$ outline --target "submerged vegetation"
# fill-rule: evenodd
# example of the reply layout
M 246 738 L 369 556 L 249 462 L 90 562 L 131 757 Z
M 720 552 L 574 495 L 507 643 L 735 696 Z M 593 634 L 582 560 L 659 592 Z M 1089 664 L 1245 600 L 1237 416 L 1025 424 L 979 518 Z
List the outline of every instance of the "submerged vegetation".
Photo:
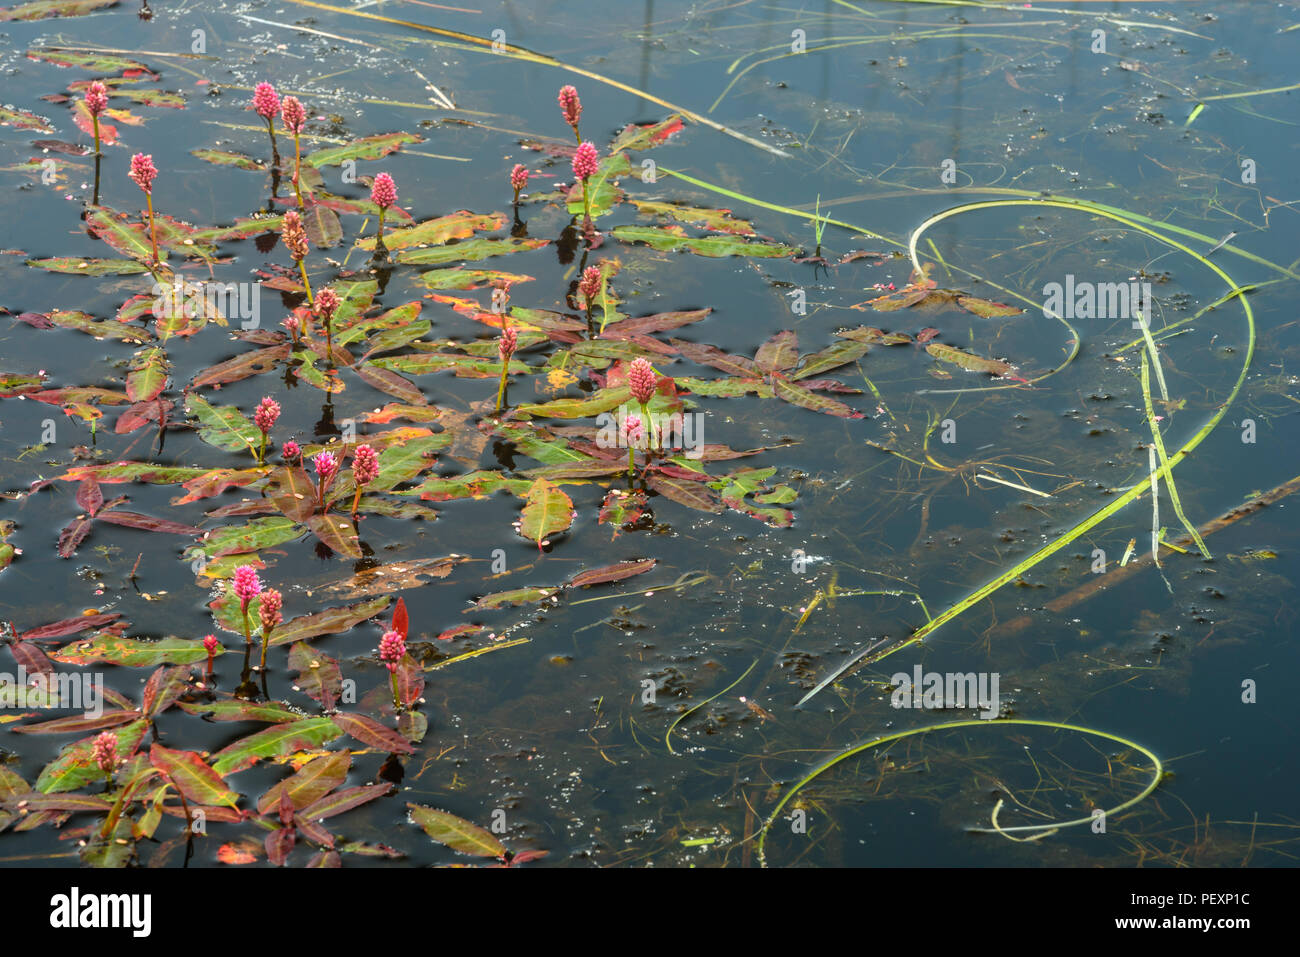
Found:
M 87 866 L 207 863 L 327 866 L 428 855 L 427 842 L 498 865 L 595 857 L 601 863 L 844 864 L 842 817 L 861 801 L 930 806 L 944 832 L 998 835 L 1017 864 L 1053 839 L 1119 831 L 1124 846 L 1068 845 L 1079 860 L 1241 861 L 1288 848 L 1225 818 L 1222 847 L 1182 836 L 1159 799 L 1173 760 L 1148 723 L 1099 720 L 1115 687 L 1180 692 L 1220 620 L 1193 596 L 1249 589 L 1258 606 L 1233 609 L 1234 640 L 1258 637 L 1290 614 L 1260 597 L 1290 587 L 1262 544 L 1216 543 L 1298 486 L 1257 463 L 1244 481 L 1205 456 L 1255 455 L 1255 428 L 1289 412 L 1293 339 L 1275 323 L 1300 269 L 1269 242 L 1220 241 L 1226 220 L 1264 235 L 1294 208 L 1266 191 L 1229 203 L 1220 173 L 1179 171 L 1217 192 L 1194 217 L 998 156 L 984 132 L 956 163 L 914 142 L 915 159 L 862 170 L 848 143 L 871 122 L 824 95 L 805 135 L 709 118 L 729 97 L 765 95 L 752 72 L 871 44 L 967 39 L 1044 50 L 1087 41 L 1092 24 L 1191 43 L 1202 34 L 1162 20 L 1054 10 L 983 29 L 937 16 L 923 28 L 874 21 L 904 3 L 838 4 L 828 35 L 744 53 L 710 110 L 698 113 L 611 76 L 495 39 L 320 3 L 291 0 L 336 21 L 300 36 L 380 50 L 396 28 L 402 52 L 430 33 L 445 56 L 489 55 L 560 84 L 546 114 L 519 118 L 460 106 L 416 70 L 432 105 L 374 95 L 375 116 L 437 108 L 441 122 L 350 132 L 338 98 L 270 56 L 216 90 L 213 67 L 189 56 L 33 45 L 24 60 L 77 73 L 57 102 L 94 146 L 52 139 L 4 173 L 41 182 L 51 150 L 62 202 L 57 230 L 7 239 L 6 358 L 0 376 L 7 485 L 0 526 L 5 652 L 23 679 L 0 684 L 0 844 L 43 832 Z M 983 717 L 908 714 L 900 706 L 977 713 L 974 691 L 899 705 L 898 685 L 926 655 L 1013 689 Z M 1193 88 L 1192 76 L 1121 58 L 1114 68 L 1185 97 L 1189 138 L 1228 100 Z M 168 124 L 187 98 L 159 86 L 181 72 L 224 99 L 180 150 Z M 1085 311 L 1042 302 L 1042 284 L 1077 274 L 1106 289 Z M 1107 589 L 1140 610 L 1096 624 L 1063 616 Z M 56 2 L 10 7 L 3 20 L 83 15 L 113 3 Z M 56 136 L 56 121 L 6 105 L 0 119 L 25 135 Z M 60 575 L 92 591 L 97 607 L 30 593 Z M 1104 313 L 1129 282 L 1164 285 L 1158 296 Z M 629 790 L 628 770 L 641 785 L 612 813 L 593 798 L 600 788 Z M 266 207 L 244 216 L 222 192 L 260 191 Z M 206 183 L 213 216 L 179 205 Z M 701 142 L 752 158 L 707 163 Z M 471 150 L 472 157 L 432 151 L 441 134 Z M 1170 636 L 1201 638 L 1168 665 Z

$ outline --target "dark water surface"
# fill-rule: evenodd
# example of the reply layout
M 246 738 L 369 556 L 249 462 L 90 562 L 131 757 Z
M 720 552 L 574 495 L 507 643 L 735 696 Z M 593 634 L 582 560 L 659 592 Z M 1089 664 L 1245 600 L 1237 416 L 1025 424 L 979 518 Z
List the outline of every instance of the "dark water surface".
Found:
M 269 172 L 207 163 L 193 149 L 236 150 L 265 164 L 268 137 L 247 101 L 261 79 L 307 103 L 303 152 L 402 130 L 423 138 L 385 157 L 323 167 L 317 190 L 361 202 L 369 176 L 388 171 L 415 222 L 465 210 L 506 215 L 494 238 L 512 235 L 509 169 L 522 162 L 534 173 L 512 231 L 547 245 L 464 265 L 528 275 L 510 288 L 511 306 L 582 316 L 572 299 L 582 267 L 618 259 L 613 286 L 628 317 L 711 307 L 706 320 L 657 334 L 749 357 L 776 332 L 794 330 L 801 356 L 847 341 L 835 333 L 866 325 L 924 341 L 881 346 L 822 375 L 853 391 L 822 392 L 862 417 L 827 415 L 769 395 L 689 396 L 709 443 L 764 452 L 706 466 L 715 475 L 775 468 L 745 508 L 790 508 L 790 528 L 723 506 L 709 513 L 657 494 L 650 518 L 620 532 L 597 516 L 618 475 L 560 483 L 577 516 L 542 552 L 513 528 L 523 499 L 507 491 L 443 502 L 388 495 L 427 513 L 362 516 L 362 559 L 340 558 L 307 533 L 260 549 L 262 581 L 285 592 L 285 619 L 396 593 L 411 610 L 410 652 L 425 664 L 427 735 L 401 762 L 346 736 L 325 746 L 356 749 L 347 786 L 400 778 L 399 791 L 328 821 L 338 838 L 402 851 L 393 861 L 344 853 L 345 865 L 463 862 L 408 821 L 406 802 L 442 809 L 485 827 L 502 822 L 507 847 L 549 851 L 538 864 L 756 866 L 764 821 L 768 865 L 1288 865 L 1296 858 L 1300 669 L 1292 584 L 1300 573 L 1292 497 L 1222 527 L 1204 540 L 1213 560 L 1165 549 L 1152 567 L 1149 491 L 911 645 L 907 636 L 1147 479 L 1151 438 L 1141 381 L 1143 339 L 1129 315 L 1053 317 L 1043 311 L 1048 283 L 1151 283 L 1153 335 L 1169 400 L 1149 384 L 1185 516 L 1199 527 L 1300 474 L 1295 293 L 1300 233 L 1295 183 L 1300 117 L 1294 86 L 1298 5 L 1223 1 L 989 6 L 881 2 L 406 3 L 336 7 L 291 3 L 156 5 L 146 21 L 130 2 L 78 17 L 2 24 L 0 105 L 48 120 L 47 130 L 0 126 L 0 372 L 45 375 L 43 387 L 122 390 L 139 345 L 18 317 L 76 309 L 102 321 L 153 284 L 147 273 L 96 278 L 30 268 L 29 259 L 120 258 L 81 219 L 95 189 L 96 159 L 53 147 L 92 142 L 75 124 L 69 86 L 123 71 L 34 60 L 32 51 L 106 51 L 147 65 L 114 92 L 177 92 L 184 108 L 131 103 L 99 165 L 99 203 L 138 218 L 142 194 L 126 175 L 131 153 L 153 154 L 155 211 L 203 229 L 273 210 Z M 173 428 L 114 432 L 125 405 L 101 404 L 95 431 L 63 401 L 0 399 L 0 524 L 20 552 L 0 574 L 0 614 L 19 632 L 90 611 L 121 613 L 133 638 L 222 636 L 216 691 L 225 698 L 239 682 L 239 635 L 216 629 L 208 605 L 236 558 L 196 575 L 192 539 L 98 522 L 70 559 L 56 554 L 60 531 L 81 513 L 69 468 L 124 460 L 203 468 L 251 468 L 250 453 L 218 449 L 184 426 L 185 389 L 206 368 L 266 344 L 233 339 L 238 321 L 165 340 Z M 438 372 L 408 377 L 441 414 L 433 423 L 362 418 L 395 399 L 344 369 L 345 391 L 327 396 L 281 361 L 273 372 L 190 391 L 249 415 L 264 394 L 285 409 L 271 437 L 314 446 L 355 427 L 357 442 L 399 426 L 457 432 L 427 476 L 499 469 L 514 477 L 549 463 L 476 426 L 491 413 L 498 380 Z M 581 131 L 605 153 L 619 131 L 688 111 L 682 130 L 631 157 L 622 202 L 596 220 L 601 245 L 587 250 L 553 190 L 573 181 L 555 92 L 569 82 L 582 93 Z M 723 208 L 797 254 L 710 257 L 621 241 L 614 227 L 670 223 L 632 201 Z M 432 295 L 490 301 L 490 290 L 430 289 L 421 278 L 433 265 L 398 265 L 382 274 L 376 307 L 420 301 L 429 339 L 494 349 L 495 330 Z M 387 675 L 374 654 L 388 609 L 373 622 L 310 640 L 357 688 L 353 710 L 393 726 Z M 996 674 L 1003 722 L 978 722 L 978 708 L 895 709 L 890 676 L 923 672 Z M 261 494 L 258 484 L 179 505 L 177 484 L 103 484 L 131 510 L 213 530 L 263 517 L 207 514 Z M 545 339 L 524 349 L 508 395 L 513 405 L 595 392 L 591 368 Z M 211 262 L 168 256 L 187 279 L 244 283 L 296 275 L 275 235 L 219 243 Z M 0 758 L 26 783 L 83 732 L 21 736 L 14 726 L 73 712 L 0 711 Z M 374 217 L 341 212 L 342 241 L 307 258 L 312 285 L 366 280 Z M 469 607 L 487 593 L 564 583 L 584 569 L 652 557 L 653 572 L 495 611 Z M 79 813 L 62 826 L 4 830 L 0 862 L 76 866 Z M 170 748 L 214 753 L 265 725 L 211 722 L 173 707 L 155 721 L 156 740 Z M 982 316 L 946 296 L 887 311 L 867 303 L 914 278 L 908 242 L 921 227 L 915 253 L 939 289 L 1022 307 L 1019 314 Z M 468 555 L 444 577 L 358 591 L 354 577 L 375 565 Z M 243 808 L 312 755 L 307 745 L 229 777 Z M 191 867 L 266 835 L 253 824 L 213 823 L 194 845 Z M 270 655 L 269 695 L 316 716 L 279 646 Z M 137 704 L 153 666 L 86 668 Z M 924 339 L 1014 366 L 1002 379 L 937 358 Z M 274 334 L 302 295 L 261 287 L 261 331 Z M 782 798 L 824 760 L 875 737 L 966 720 L 862 750 Z M 891 651 L 795 706 L 817 683 L 874 643 Z M 713 380 L 730 373 L 660 352 L 661 374 Z M 1114 584 L 1067 606 L 1045 606 L 1096 580 L 1099 549 Z M 511 44 L 554 61 L 534 62 L 415 25 Z M 1158 521 L 1175 543 L 1186 534 L 1162 479 Z M 1132 806 L 1156 773 L 1143 748 L 1164 762 L 1158 789 Z M 1039 200 L 1103 203 L 1117 218 Z M 155 840 L 175 839 L 184 822 L 165 816 Z M 1131 538 L 1140 569 L 1117 572 Z M 72 634 L 41 646 L 48 655 L 77 645 Z M 438 634 L 469 623 L 484 629 L 440 642 Z M 314 852 L 302 838 L 289 863 L 304 865 Z M 832 218 L 817 247 L 812 211 Z M 685 224 L 685 236 L 727 236 Z M 592 416 L 547 426 L 596 426 Z

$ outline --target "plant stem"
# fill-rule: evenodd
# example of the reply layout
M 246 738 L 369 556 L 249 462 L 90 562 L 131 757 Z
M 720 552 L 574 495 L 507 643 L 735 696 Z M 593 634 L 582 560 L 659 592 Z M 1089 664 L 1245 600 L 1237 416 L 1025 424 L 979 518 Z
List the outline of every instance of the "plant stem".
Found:
M 266 432 L 263 432 L 258 453 L 258 464 L 260 465 L 265 463 L 265 452 L 267 444 L 268 436 Z
M 303 209 L 304 205 L 300 188 L 300 145 L 298 133 L 294 131 L 295 157 L 295 167 L 293 181 L 297 202 L 299 209 Z
M 584 226 L 591 222 L 590 209 L 590 203 L 588 187 L 588 178 L 582 179 L 584 212 Z
M 243 621 L 244 633 L 246 641 L 246 646 L 251 644 L 251 633 L 247 606 L 244 606 L 242 610 L 243 614 Z
M 503 361 L 497 396 L 496 411 L 500 413 L 504 399 L 508 374 L 510 357 L 506 357 Z
M 630 478 L 635 476 L 635 463 L 634 461 L 635 449 L 630 440 L 629 439 L 628 450 L 628 470 Z
M 363 489 L 362 485 L 358 484 L 354 497 L 351 513 L 353 519 L 355 520 L 357 516 L 359 508 L 359 503 Z
M 403 710 L 399 694 L 396 673 L 396 669 L 390 669 L 390 680 L 393 696 L 395 710 L 399 712 Z
M 260 671 L 265 674 L 267 653 L 269 643 L 270 629 L 263 629 L 260 665 Z
M 305 266 L 305 260 L 299 260 L 298 263 L 301 275 L 306 291 L 309 306 L 314 305 L 314 300 L 307 273 Z M 328 332 L 328 322 L 326 326 Z
M 155 263 L 160 263 L 160 259 L 157 246 L 155 226 L 151 192 L 147 192 L 146 196 L 150 227 L 150 235 L 153 255 Z
M 267 125 L 272 147 L 272 152 L 273 166 L 278 168 L 279 162 L 278 150 L 275 137 L 273 121 L 271 117 L 266 117 Z
M 93 114 L 92 116 L 95 144 L 95 152 L 97 156 L 101 155 L 101 146 L 98 114 Z

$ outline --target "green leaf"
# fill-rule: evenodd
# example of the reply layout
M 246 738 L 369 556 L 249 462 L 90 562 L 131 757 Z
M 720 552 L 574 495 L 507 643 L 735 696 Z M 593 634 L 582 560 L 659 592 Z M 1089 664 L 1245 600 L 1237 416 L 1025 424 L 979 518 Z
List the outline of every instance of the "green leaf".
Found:
M 783 372 L 793 367 L 798 359 L 797 336 L 792 330 L 784 330 L 775 334 L 759 347 L 755 355 L 755 363 L 764 373 Z
M 363 715 L 340 712 L 332 716 L 334 722 L 352 737 L 368 746 L 392 753 L 412 754 L 415 750 L 406 739 L 396 732 Z
M 404 145 L 424 142 L 424 138 L 416 134 L 401 132 L 397 132 L 361 138 L 342 145 L 327 147 L 304 156 L 302 162 L 306 165 L 318 169 L 323 166 L 338 166 L 349 160 L 371 160 L 381 158 L 398 150 Z
M 134 402 L 146 401 L 154 398 L 161 393 L 166 383 L 168 372 L 167 353 L 160 347 L 152 347 L 140 351 L 133 358 L 126 382 L 126 391 L 129 398 Z
M 287 756 L 299 750 L 320 747 L 341 735 L 341 730 L 328 717 L 314 717 L 272 726 L 237 741 L 213 755 L 213 771 L 222 776 L 249 768 L 264 758 Z
M 243 170 L 258 171 L 264 171 L 266 166 L 263 161 L 238 152 L 211 148 L 199 148 L 190 151 L 192 155 L 204 161 L 218 165 L 229 166 Z
M 402 494 L 417 494 L 424 500 L 437 502 L 458 499 L 485 497 L 503 488 L 516 495 L 525 496 L 533 483 L 527 480 L 507 478 L 502 472 L 477 470 L 463 475 L 446 478 L 430 478 Z
M 207 653 L 200 640 L 169 637 L 152 640 L 124 637 L 111 632 L 103 632 L 88 640 L 71 642 L 49 656 L 55 660 L 69 665 L 113 664 L 131 667 L 146 667 L 164 664 L 188 664 L 207 660 Z M 218 647 L 216 654 L 221 655 L 225 651 Z
M 27 260 L 25 265 L 59 273 L 101 277 L 107 275 L 127 275 L 147 272 L 147 267 L 138 261 L 122 259 L 104 259 L 73 257 L 55 257 L 45 259 Z
M 772 383 L 774 393 L 779 398 L 798 406 L 817 412 L 845 418 L 863 418 L 865 414 L 855 411 L 842 403 L 824 396 L 820 396 L 779 376 Z
M 150 761 L 153 766 L 167 775 L 179 790 L 189 801 L 205 806 L 222 806 L 237 807 L 238 794 L 226 787 L 221 777 L 195 753 L 169 749 L 155 742 L 151 746 Z
M 306 519 L 306 524 L 316 536 L 334 552 L 345 558 L 358 559 L 362 557 L 357 530 L 351 521 L 336 514 L 312 514 Z
M 252 520 L 244 525 L 223 527 L 211 533 L 201 544 L 192 549 L 189 557 L 193 558 L 193 553 L 200 552 L 210 559 L 228 555 L 245 554 L 291 541 L 301 536 L 303 532 L 302 525 L 284 516 L 268 516 Z
M 199 419 L 199 437 L 207 443 L 225 451 L 257 451 L 261 441 L 261 432 L 243 413 L 233 406 L 214 406 L 200 395 L 191 392 L 186 398 L 186 411 Z
M 583 398 L 563 398 L 544 403 L 524 403 L 518 406 L 517 411 L 538 417 L 567 419 L 584 418 L 613 410 L 631 400 L 631 391 L 626 385 L 612 388 L 604 388 Z
M 957 365 L 966 370 L 986 373 L 995 376 L 1003 376 L 1012 371 L 1012 366 L 1008 363 L 976 356 L 959 349 L 941 343 L 931 342 L 926 347 L 927 353 L 939 360 Z
M 548 245 L 549 239 L 510 238 L 506 239 L 475 239 L 450 245 L 401 250 L 394 258 L 398 263 L 421 265 L 440 265 L 464 261 L 479 261 L 491 257 L 538 249 Z
M 867 353 L 870 347 L 866 343 L 850 340 L 846 340 L 834 344 L 818 352 L 805 357 L 802 367 L 790 378 L 794 380 L 804 379 L 854 361 Z
M 295 683 L 302 692 L 321 703 L 326 710 L 331 710 L 341 694 L 342 678 L 337 660 L 313 649 L 304 642 L 298 641 L 290 650 L 287 665 L 297 673 Z
M 1015 316 L 1021 314 L 1025 311 L 1018 307 L 1003 304 L 972 296 L 958 296 L 957 301 L 959 305 L 971 312 L 984 318 L 999 318 Z
M 530 488 L 521 516 L 520 535 L 538 543 L 539 551 L 543 542 L 548 536 L 565 531 L 571 526 L 574 512 L 570 497 L 545 478 L 538 478 Z
M 692 238 L 679 226 L 650 227 L 625 225 L 613 228 L 612 235 L 618 240 L 628 243 L 644 243 L 659 251 L 683 251 L 714 258 L 730 256 L 749 256 L 767 258 L 782 258 L 795 255 L 799 249 L 777 243 L 748 242 L 739 237 L 714 237 Z
M 311 761 L 290 777 L 274 785 L 257 800 L 258 813 L 262 815 L 277 814 L 282 794 L 287 794 L 291 805 L 295 810 L 299 810 L 322 798 L 345 781 L 352 762 L 352 754 L 347 751 L 337 751 Z
M 385 231 L 384 244 L 390 250 L 398 250 L 416 246 L 431 246 L 444 244 L 450 240 L 467 238 L 477 232 L 495 231 L 505 226 L 505 216 L 499 213 L 473 214 L 465 209 L 454 213 L 421 222 L 411 226 Z M 357 240 L 356 247 L 369 251 L 374 250 L 376 241 L 374 237 Z
M 305 230 L 313 247 L 323 249 L 335 246 L 342 240 L 343 230 L 337 214 L 327 207 L 319 204 L 312 204 L 305 209 L 302 219 Z
M 478 289 L 499 284 L 515 284 L 535 280 L 532 276 L 495 270 L 478 270 L 458 267 L 427 271 L 420 274 L 420 279 L 429 289 L 442 289 L 465 290 Z
M 732 211 L 727 209 L 712 209 L 633 199 L 632 202 L 641 213 L 663 216 L 711 230 L 739 236 L 752 237 L 757 235 L 750 221 L 732 218 Z
M 276 645 L 305 640 L 323 635 L 343 633 L 383 612 L 392 601 L 391 596 L 385 595 L 352 605 L 327 609 L 293 619 L 280 625 L 273 631 L 270 645 Z
M 474 603 L 473 608 L 481 610 L 493 610 L 507 606 L 512 606 L 543 601 L 558 593 L 559 589 L 554 587 L 529 586 L 489 594 L 481 597 Z
M 54 129 L 47 120 L 37 115 L 23 110 L 0 107 L 0 125 L 11 126 L 18 130 L 35 130 L 42 133 L 53 133 Z
M 412 819 L 435 841 L 462 853 L 479 857 L 502 858 L 507 854 L 507 848 L 490 832 L 450 813 L 408 802 Z
M 154 337 L 146 330 L 114 321 L 95 320 L 85 312 L 56 310 L 46 315 L 50 322 L 59 327 L 78 330 L 99 339 L 105 338 L 137 343 L 146 341 Z
M 35 784 L 35 791 L 47 794 L 76 790 L 94 782 L 103 780 L 104 774 L 94 761 L 93 750 L 97 734 L 65 746 L 56 758 L 42 770 Z M 133 754 L 151 724 L 143 718 L 118 730 L 116 752 L 119 762 Z
M 204 702 L 178 702 L 181 710 L 194 716 L 205 716 L 210 720 L 222 722 L 251 721 L 279 724 L 298 720 L 305 716 L 287 707 L 274 702 L 260 703 L 235 699 Z

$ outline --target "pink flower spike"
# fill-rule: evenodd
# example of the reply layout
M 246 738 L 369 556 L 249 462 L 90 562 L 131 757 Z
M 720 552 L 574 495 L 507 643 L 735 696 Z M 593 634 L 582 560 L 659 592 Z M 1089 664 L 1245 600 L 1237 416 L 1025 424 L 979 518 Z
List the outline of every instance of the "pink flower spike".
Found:
M 591 142 L 584 142 L 577 149 L 572 161 L 572 167 L 574 175 L 578 180 L 585 180 L 596 173 L 599 163 L 599 156 L 596 148 Z
M 268 435 L 281 413 L 281 407 L 276 401 L 269 397 L 264 397 L 256 408 L 254 415 L 254 422 L 264 435 Z
M 212 633 L 203 638 L 203 645 L 209 656 L 213 655 L 220 644 L 219 640 Z
M 259 82 L 255 88 L 253 98 L 253 107 L 258 114 L 267 119 L 272 119 L 281 109 L 280 99 L 273 86 L 268 82 Z
M 151 154 L 136 154 L 131 158 L 129 176 L 146 194 L 151 193 L 152 184 L 158 173 L 153 163 Z
M 559 90 L 558 99 L 565 121 L 572 127 L 577 127 L 582 111 L 582 107 L 576 87 L 567 84 Z
M 307 256 L 309 248 L 308 239 L 299 214 L 296 210 L 289 210 L 284 214 L 282 226 L 282 240 L 294 261 L 300 261 Z
M 93 116 L 97 116 L 107 108 L 108 102 L 108 95 L 106 86 L 101 81 L 93 81 L 88 88 L 84 98 L 87 109 Z
M 579 292 L 587 301 L 589 307 L 599 292 L 602 278 L 600 268 L 596 266 L 590 266 L 585 269 L 579 284 Z
M 526 187 L 529 177 L 529 173 L 526 167 L 521 164 L 515 164 L 510 174 L 510 182 L 513 189 L 517 193 Z
M 259 616 L 262 626 L 263 635 L 269 635 L 272 630 L 282 622 L 282 594 L 278 591 L 271 588 L 262 593 L 259 608 Z
M 406 644 L 400 633 L 396 631 L 387 631 L 381 638 L 379 645 L 379 656 L 390 672 L 396 672 L 399 663 L 406 653 Z
M 517 333 L 514 327 L 507 326 L 503 328 L 498 344 L 498 350 L 500 359 L 503 363 L 507 363 L 516 350 L 517 346 Z
M 341 302 L 336 292 L 329 287 L 321 290 L 315 295 L 314 311 L 321 320 L 328 325 Z
M 236 567 L 233 578 L 233 589 L 235 594 L 241 602 L 241 610 L 246 613 L 251 601 L 261 593 L 262 587 L 255 568 L 249 564 Z
M 628 415 L 624 421 L 623 428 L 625 437 L 629 445 L 634 445 L 639 446 L 645 435 L 644 428 L 640 417 L 636 415 Z
M 282 324 L 290 334 L 292 338 L 297 339 L 301 324 L 299 319 L 295 316 L 290 316 L 282 320 Z
M 297 98 L 291 95 L 284 98 L 281 104 L 281 114 L 283 123 L 286 129 L 295 134 L 301 133 L 305 125 L 306 119 L 306 113 L 305 109 Z
M 296 441 L 290 440 L 284 443 L 282 447 L 282 456 L 287 460 L 291 462 L 300 458 L 302 453 L 300 448 Z
M 95 764 L 106 774 L 111 774 L 117 765 L 117 751 L 118 739 L 116 734 L 110 731 L 104 731 L 96 737 L 92 747 L 92 758 Z
M 371 200 L 382 209 L 386 209 L 396 203 L 397 197 L 397 190 L 393 179 L 388 173 L 379 173 L 374 179 L 371 191 Z
M 313 459 L 313 465 L 322 483 L 327 484 L 331 482 L 338 470 L 338 460 L 332 452 L 320 452 Z
M 654 394 L 657 383 L 657 376 L 651 364 L 644 358 L 637 358 L 631 364 L 628 374 L 628 382 L 633 396 L 640 404 L 644 405 L 648 403 Z
M 355 451 L 352 465 L 354 480 L 358 486 L 367 485 L 379 475 L 379 466 L 377 453 L 370 445 L 358 445 Z

